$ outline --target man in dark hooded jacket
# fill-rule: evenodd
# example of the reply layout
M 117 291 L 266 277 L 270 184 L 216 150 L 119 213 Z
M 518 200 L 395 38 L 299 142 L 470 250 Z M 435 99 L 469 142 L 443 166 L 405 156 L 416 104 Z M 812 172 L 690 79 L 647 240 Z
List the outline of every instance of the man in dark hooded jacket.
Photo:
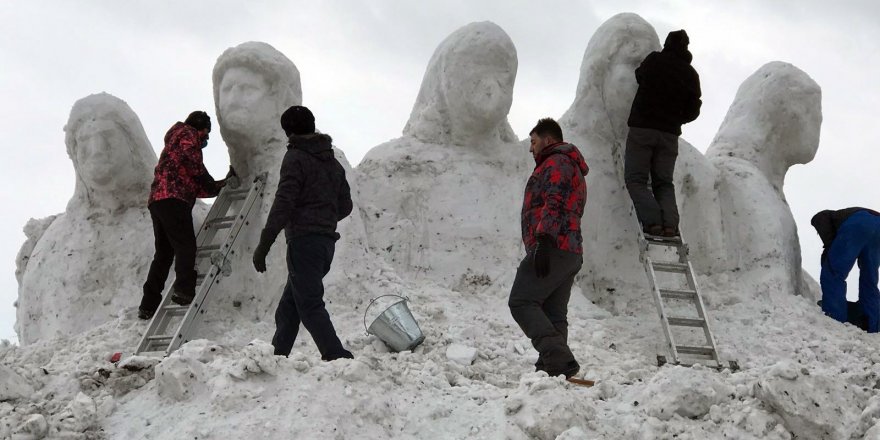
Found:
M 688 50 L 689 38 L 683 29 L 668 34 L 662 51 L 649 54 L 634 73 L 639 84 L 628 121 L 629 128 L 625 156 L 625 182 L 634 204 L 638 219 L 645 233 L 673 237 L 679 235 L 678 229 L 679 217 L 676 201 L 673 177 L 678 151 L 678 138 L 681 133 L 681 125 L 693 121 L 698 117 L 701 105 L 701 93 L 699 77 L 691 65 L 692 55 Z M 649 175 L 652 189 L 648 188 Z
M 208 172 L 203 163 L 202 149 L 206 147 L 211 127 L 210 117 L 203 111 L 194 111 L 182 122 L 176 122 L 165 135 L 165 145 L 156 167 L 148 204 L 153 224 L 155 239 L 155 252 L 143 290 L 143 295 L 138 314 L 139 319 L 150 319 L 160 304 L 164 287 L 173 260 L 175 267 L 176 279 L 173 286 L 172 301 L 181 305 L 189 305 L 195 295 L 196 281 L 195 259 L 196 255 L 196 237 L 193 228 L 192 209 L 197 198 L 216 197 L 227 180 L 215 181 Z M 227 177 L 234 175 L 232 168 Z
M 567 309 L 574 278 L 583 264 L 581 223 L 587 196 L 585 176 L 588 172 L 587 164 L 576 146 L 563 141 L 562 129 L 552 118 L 540 119 L 530 134 L 530 150 L 536 162 L 536 166 L 526 186 L 521 217 L 522 234 L 526 255 L 517 269 L 508 304 L 512 315 L 539 354 L 535 367 L 551 376 L 564 375 L 569 379 L 579 371 L 579 366 L 567 343 L 568 330 Z
M 335 242 L 341 237 L 336 231 L 337 223 L 352 213 L 353 205 L 344 169 L 334 156 L 330 135 L 315 133 L 315 118 L 307 107 L 292 106 L 281 115 L 281 124 L 290 141 L 281 165 L 279 185 L 258 245 L 253 257 L 255 269 L 262 274 L 266 269 L 265 259 L 278 234 L 284 228 L 287 244 L 288 280 L 275 314 L 276 331 L 272 341 L 276 355 L 289 355 L 296 339 L 300 323 L 309 331 L 321 354 L 323 360 L 330 361 L 341 358 L 353 358 L 352 353 L 344 348 L 336 333 L 323 301 L 324 289 L 322 278 L 329 272 L 335 249 Z
M 858 317 L 849 311 L 850 306 L 846 299 L 846 280 L 855 263 L 859 264 L 859 295 L 857 304 L 861 306 L 866 324 L 865 330 L 871 333 L 876 333 L 880 324 L 880 291 L 878 291 L 878 269 L 880 269 L 880 213 L 866 208 L 855 207 L 834 211 L 825 209 L 817 214 L 810 220 L 823 242 L 824 250 L 822 256 L 820 281 L 823 293 L 821 305 L 825 314 L 840 322 L 851 322 L 861 327 Z

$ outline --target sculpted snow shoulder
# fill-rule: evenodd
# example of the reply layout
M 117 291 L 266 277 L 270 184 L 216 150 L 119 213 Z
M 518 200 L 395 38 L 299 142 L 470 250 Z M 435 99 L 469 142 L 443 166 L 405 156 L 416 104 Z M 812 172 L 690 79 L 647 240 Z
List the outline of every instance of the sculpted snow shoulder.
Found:
M 157 158 L 136 115 L 124 101 L 102 92 L 75 102 L 65 129 L 66 148 L 74 167 L 76 178 L 74 193 L 64 213 L 42 221 L 31 221 L 26 228 L 28 238 L 18 256 L 19 292 L 16 329 L 23 344 L 62 334 L 74 334 L 94 327 L 114 317 L 119 310 L 137 303 L 139 281 L 149 261 L 148 249 L 131 245 L 152 239 L 146 203 Z

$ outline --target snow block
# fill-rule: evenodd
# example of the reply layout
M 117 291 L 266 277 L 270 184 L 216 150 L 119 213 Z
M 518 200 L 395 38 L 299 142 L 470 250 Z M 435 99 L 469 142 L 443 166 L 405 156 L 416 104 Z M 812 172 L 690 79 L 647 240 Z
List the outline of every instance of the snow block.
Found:
M 178 356 L 171 356 L 160 363 L 154 368 L 158 394 L 162 397 L 178 401 L 188 400 L 205 388 L 204 382 L 206 371 L 205 365 L 195 359 Z
M 459 344 L 452 344 L 447 348 L 446 355 L 447 359 L 456 363 L 467 366 L 472 364 L 477 355 L 477 351 L 475 348 Z
M 69 403 L 69 408 L 75 419 L 77 427 L 82 431 L 83 431 L 95 425 L 97 421 L 97 406 L 94 400 L 86 394 L 79 392 L 73 400 Z
M 42 414 L 33 414 L 26 418 L 24 422 L 16 429 L 13 437 L 40 439 L 45 438 L 48 433 L 49 427 L 48 423 Z
M 770 371 L 778 373 L 754 384 L 754 395 L 774 410 L 783 419 L 785 427 L 798 438 L 849 439 L 851 432 L 856 426 L 861 413 L 860 403 L 868 402 L 868 394 L 859 388 L 835 378 L 819 375 L 806 375 L 799 372 L 792 374 L 793 368 L 775 368 Z
M 708 414 L 712 406 L 719 404 L 734 394 L 734 388 L 721 381 L 717 372 L 702 369 L 681 367 L 662 368 L 651 380 L 638 399 L 642 404 L 648 415 L 652 416 L 664 421 L 669 420 L 676 414 L 682 417 L 693 418 L 699 418 Z
M 14 400 L 30 396 L 34 393 L 34 389 L 28 382 L 9 367 L 0 364 L 0 401 Z

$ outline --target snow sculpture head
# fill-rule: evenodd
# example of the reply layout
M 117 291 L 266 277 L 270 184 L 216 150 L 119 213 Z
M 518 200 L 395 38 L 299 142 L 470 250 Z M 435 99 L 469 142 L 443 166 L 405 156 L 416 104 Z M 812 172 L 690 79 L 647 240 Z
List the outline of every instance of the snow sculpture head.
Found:
M 592 133 L 607 138 L 623 139 L 627 127 L 626 123 L 637 88 L 634 72 L 648 54 L 654 51 L 660 50 L 659 39 L 653 27 L 638 15 L 630 13 L 622 13 L 614 16 L 602 24 L 590 39 L 583 58 L 575 100 L 560 120 L 560 124 L 583 135 Z
M 77 101 L 72 108 L 69 119 L 64 128 L 67 152 L 73 163 L 76 175 L 76 188 L 67 209 L 115 209 L 142 205 L 148 194 L 157 157 L 137 116 L 124 101 L 106 93 L 101 93 L 88 96 Z
M 404 131 L 404 135 L 412 136 L 424 142 L 442 144 L 473 145 L 475 141 L 494 141 L 515 142 L 516 138 L 506 118 L 511 106 L 514 83 L 518 64 L 516 50 L 509 36 L 496 24 L 489 22 L 470 23 L 455 31 L 440 44 L 429 62 L 416 102 Z
M 286 139 L 278 121 L 283 111 L 293 105 L 301 105 L 302 95 L 299 70 L 287 57 L 268 44 L 261 42 L 247 42 L 228 49 L 218 58 L 213 71 L 213 89 L 216 113 L 222 136 L 229 147 L 232 164 L 242 176 L 265 170 L 251 170 L 251 157 L 260 154 L 271 148 L 266 141 L 272 139 Z
M 772 62 L 763 66 L 743 82 L 707 154 L 711 157 L 734 157 L 750 162 L 762 170 L 769 180 L 777 184 L 781 183 L 788 168 L 793 165 L 807 163 L 813 159 L 818 149 L 821 121 L 821 90 L 818 84 L 805 73 L 793 65 L 782 62 Z

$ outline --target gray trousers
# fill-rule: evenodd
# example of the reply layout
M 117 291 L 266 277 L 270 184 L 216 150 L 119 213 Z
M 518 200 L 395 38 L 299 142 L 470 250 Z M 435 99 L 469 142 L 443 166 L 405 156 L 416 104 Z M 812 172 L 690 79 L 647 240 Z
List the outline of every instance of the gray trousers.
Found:
M 630 127 L 626 143 L 625 160 L 625 183 L 634 205 L 639 222 L 645 227 L 656 225 L 678 228 L 679 220 L 673 177 L 678 151 L 678 135 L 652 129 Z M 651 181 L 651 189 L 647 188 L 649 176 Z
M 532 253 L 526 256 L 519 265 L 510 295 L 508 304 L 514 319 L 539 353 L 537 368 L 548 372 L 551 376 L 563 373 L 578 365 L 567 343 L 568 325 L 567 318 L 568 304 L 574 279 L 582 265 L 583 259 L 581 255 L 553 248 L 551 252 L 550 269 L 549 274 L 543 278 L 536 278 Z

